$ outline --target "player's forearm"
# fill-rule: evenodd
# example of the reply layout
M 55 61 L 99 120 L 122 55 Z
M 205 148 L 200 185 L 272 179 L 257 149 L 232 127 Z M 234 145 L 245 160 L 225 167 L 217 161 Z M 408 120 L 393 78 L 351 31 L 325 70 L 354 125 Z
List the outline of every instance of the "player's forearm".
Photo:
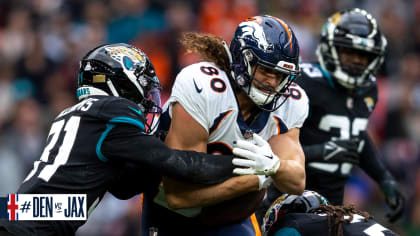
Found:
M 275 136 L 270 139 L 270 145 L 273 151 L 277 156 L 280 160 L 280 166 L 275 175 L 272 176 L 274 183 L 278 190 L 284 193 L 287 193 L 299 195 L 304 191 L 306 181 L 305 180 L 305 156 L 300 144 L 299 139 L 299 130 L 295 128 L 291 130 L 285 134 Z
M 233 171 L 232 156 L 216 156 L 218 157 L 203 153 L 191 151 L 179 151 L 173 150 L 171 156 L 162 165 L 168 169 L 168 175 L 175 177 L 178 179 L 187 181 L 192 183 L 207 184 L 214 184 L 219 183 L 233 176 Z
M 384 180 L 386 176 L 387 170 L 384 166 L 379 160 L 377 156 L 362 156 L 360 159 L 360 167 L 374 180 L 379 183 L 380 182 Z
M 323 153 L 324 143 L 320 144 L 306 145 L 302 147 L 305 155 L 305 160 L 306 162 L 321 161 L 323 160 Z
M 274 176 L 272 176 L 274 184 L 279 191 L 286 193 L 298 195 L 302 194 L 305 188 L 306 181 L 305 178 L 306 177 L 304 165 L 298 161 L 294 160 L 282 160 L 279 168 Z
M 141 135 L 137 132 L 133 133 L 129 127 L 115 127 L 108 135 L 105 139 L 100 149 L 102 154 L 110 161 L 132 163 L 133 167 L 138 166 L 139 169 L 149 167 L 155 169 L 163 175 L 172 177 L 192 183 L 209 184 L 219 183 L 233 176 L 232 171 L 233 171 L 232 156 L 221 156 L 215 157 L 207 154 L 190 151 L 179 151 L 170 149 L 162 142 L 154 137 Z
M 257 176 L 253 175 L 249 175 L 247 176 L 241 176 L 232 178 L 222 183 L 215 185 L 203 187 L 189 185 L 189 187 L 182 187 L 183 191 L 177 191 L 172 186 L 165 185 L 166 199 L 170 207 L 176 209 L 184 208 L 203 207 L 213 205 L 239 196 L 249 192 L 258 190 L 258 180 Z
M 378 157 L 379 157 L 375 147 L 366 133 L 363 133 L 362 137 L 365 142 L 364 147 L 360 155 L 360 167 L 373 179 L 377 182 L 379 183 L 386 179 L 387 176 L 389 176 L 387 170 L 383 164 L 379 159 Z

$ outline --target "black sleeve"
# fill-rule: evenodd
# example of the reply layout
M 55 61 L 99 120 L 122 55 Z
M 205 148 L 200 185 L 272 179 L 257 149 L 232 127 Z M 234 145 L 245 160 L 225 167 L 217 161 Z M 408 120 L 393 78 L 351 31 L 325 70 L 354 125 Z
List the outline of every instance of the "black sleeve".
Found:
M 146 170 L 142 170 L 140 174 L 139 168 L 138 168 L 130 163 L 126 163 L 120 175 L 115 176 L 111 185 L 109 186 L 108 191 L 115 197 L 121 200 L 126 200 L 133 197 L 142 192 L 155 193 L 159 190 L 159 183 L 161 182 L 161 178 L 160 173 Z M 139 184 L 139 179 L 148 180 Z
M 364 147 L 360 155 L 360 167 L 374 180 L 378 183 L 380 183 L 386 179 L 389 174 L 390 177 L 390 175 L 381 161 L 379 160 L 377 151 L 370 138 L 366 132 L 362 132 L 361 136 L 365 142 Z
M 322 142 L 321 144 L 317 144 L 309 145 L 302 146 L 305 156 L 305 160 L 306 162 L 321 161 L 323 160 L 323 151 L 324 145 Z
M 142 134 L 139 130 L 132 126 L 128 125 L 118 124 L 109 132 L 104 140 L 100 149 L 105 158 L 111 161 L 130 163 L 140 168 L 150 168 L 154 169 L 161 174 L 167 176 L 192 183 L 209 184 L 213 184 L 221 182 L 233 176 L 232 171 L 233 171 L 232 156 L 217 156 L 191 151 L 183 151 L 173 150 L 169 148 L 161 141 L 157 138 L 153 136 Z

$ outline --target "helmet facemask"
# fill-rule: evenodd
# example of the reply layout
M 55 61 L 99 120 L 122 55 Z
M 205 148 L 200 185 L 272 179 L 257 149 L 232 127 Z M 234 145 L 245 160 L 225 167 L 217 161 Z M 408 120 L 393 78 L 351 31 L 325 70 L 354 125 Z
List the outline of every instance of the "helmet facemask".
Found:
M 134 64 L 132 69 L 129 71 L 124 71 L 128 78 L 132 83 L 119 83 L 124 80 L 116 80 L 119 85 L 117 85 L 120 96 L 124 97 L 137 103 L 138 104 L 146 119 L 146 131 L 149 133 L 154 133 L 159 123 L 160 114 L 162 113 L 161 104 L 161 97 L 160 92 L 162 88 L 156 75 L 153 67 L 148 60 L 143 64 Z M 135 88 L 132 88 L 134 84 Z
M 139 104 L 142 111 L 146 114 L 145 116 L 147 121 L 146 124 L 146 131 L 153 133 L 155 132 L 159 124 L 160 118 L 160 114 L 162 113 L 161 104 L 161 96 L 160 92 L 162 87 L 158 81 L 156 75 L 152 78 L 147 79 L 150 87 L 146 90 L 147 92 L 145 98 Z M 142 81 L 144 78 L 139 80 Z M 138 82 L 141 84 L 143 82 Z
M 283 95 L 286 99 L 289 95 L 289 91 L 288 88 L 295 78 L 299 72 L 294 70 L 288 69 L 283 66 L 274 65 L 270 63 L 264 61 L 259 58 L 249 50 L 245 49 L 243 53 L 244 55 L 244 59 L 248 65 L 248 78 L 246 83 L 241 87 L 250 98 L 262 109 L 268 111 L 273 111 L 279 108 L 283 103 L 276 103 Z M 258 70 L 268 74 L 274 74 L 276 78 L 282 77 L 279 85 L 275 88 L 265 85 L 255 76 Z M 289 63 L 288 65 L 294 65 Z

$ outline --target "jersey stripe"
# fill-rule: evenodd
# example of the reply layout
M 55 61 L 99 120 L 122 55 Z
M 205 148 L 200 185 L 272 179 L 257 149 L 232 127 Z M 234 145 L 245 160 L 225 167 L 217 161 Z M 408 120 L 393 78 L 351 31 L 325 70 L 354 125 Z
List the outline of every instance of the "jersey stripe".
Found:
M 141 110 L 130 107 L 127 107 L 132 110 L 133 110 L 133 111 L 141 116 L 142 116 L 142 114 Z
M 279 117 L 275 116 L 273 116 L 274 119 L 277 123 L 277 134 L 281 134 L 287 132 L 288 130 L 288 128 L 286 126 Z
M 107 124 L 106 127 L 107 127 L 105 131 L 104 131 L 100 137 L 100 138 L 96 146 L 96 152 L 97 156 L 101 161 L 106 162 L 109 160 L 101 153 L 101 147 L 103 142 L 107 135 L 115 126 L 116 125 L 111 124 Z
M 210 127 L 209 132 L 209 136 L 215 131 L 219 128 L 222 122 L 226 117 L 232 113 L 232 110 L 230 110 L 227 112 L 221 113 L 215 120 L 212 127 Z
M 258 221 L 257 221 L 255 213 L 253 214 L 252 214 L 250 218 L 251 218 L 252 224 L 255 231 L 255 236 L 260 236 L 262 235 L 260 230 Z
M 287 24 L 282 20 L 276 17 L 275 18 L 283 27 L 286 31 L 287 32 L 290 44 L 290 52 L 292 52 L 293 48 L 292 39 L 292 35 Z
M 108 122 L 115 123 L 122 123 L 131 124 L 138 127 L 144 131 L 145 129 L 145 127 L 143 123 L 138 120 L 132 118 L 126 117 L 116 117 L 112 119 Z

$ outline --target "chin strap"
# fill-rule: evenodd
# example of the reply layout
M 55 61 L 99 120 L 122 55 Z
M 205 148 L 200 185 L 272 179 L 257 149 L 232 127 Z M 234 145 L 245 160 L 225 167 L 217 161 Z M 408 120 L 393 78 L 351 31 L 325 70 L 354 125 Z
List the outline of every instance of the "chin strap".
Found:
M 252 100 L 254 103 L 260 106 L 262 106 L 268 104 L 272 102 L 274 98 L 274 95 L 267 94 L 263 92 L 257 88 L 252 84 L 248 85 L 251 86 L 249 95 L 248 95 Z

